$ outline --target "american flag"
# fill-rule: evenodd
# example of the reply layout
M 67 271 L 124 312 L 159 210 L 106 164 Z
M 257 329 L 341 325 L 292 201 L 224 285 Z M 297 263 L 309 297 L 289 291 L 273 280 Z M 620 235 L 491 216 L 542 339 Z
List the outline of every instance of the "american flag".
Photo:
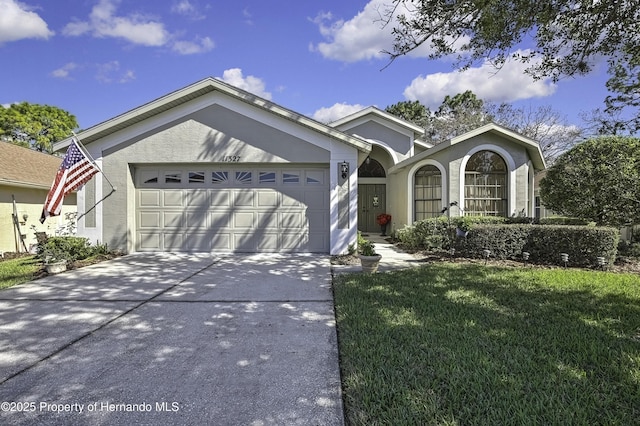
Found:
M 75 140 L 72 140 L 60 167 L 57 172 L 55 179 L 49 192 L 41 215 L 40 222 L 43 223 L 47 217 L 60 215 L 62 205 L 65 196 L 69 193 L 79 188 L 91 179 L 99 170 L 85 155 L 78 146 Z

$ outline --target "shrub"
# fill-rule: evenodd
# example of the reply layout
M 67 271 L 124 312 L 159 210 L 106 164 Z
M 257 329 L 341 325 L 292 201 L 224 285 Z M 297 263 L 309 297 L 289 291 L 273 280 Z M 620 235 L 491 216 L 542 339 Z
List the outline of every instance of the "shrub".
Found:
M 95 246 L 91 246 L 87 238 L 67 236 L 58 236 L 54 237 L 49 237 L 46 242 L 38 247 L 38 256 L 47 262 L 47 258 L 60 260 L 63 259 L 72 262 L 78 260 L 82 260 L 98 254 L 107 254 L 109 251 L 106 244 L 99 244 Z
M 468 257 L 481 258 L 485 249 L 491 250 L 491 256 L 500 259 L 520 259 L 523 251 L 530 252 L 530 261 L 547 264 L 560 264 L 560 253 L 567 253 L 569 257 L 569 264 L 577 266 L 590 266 L 597 263 L 597 257 L 603 256 L 610 265 L 615 261 L 619 237 L 619 232 L 616 228 L 604 227 L 547 225 L 477 225 L 469 234 L 466 239 L 456 239 L 456 252 Z
M 578 226 L 595 226 L 595 223 L 587 220 L 578 218 L 561 216 L 552 216 L 554 217 L 540 218 L 538 222 L 542 225 L 555 225 Z

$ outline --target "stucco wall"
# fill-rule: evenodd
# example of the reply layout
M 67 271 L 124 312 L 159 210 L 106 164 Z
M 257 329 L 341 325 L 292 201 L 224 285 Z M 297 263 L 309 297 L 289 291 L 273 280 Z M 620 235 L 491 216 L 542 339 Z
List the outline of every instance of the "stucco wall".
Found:
M 54 235 L 57 228 L 65 223 L 65 213 L 76 211 L 76 194 L 72 193 L 65 197 L 61 215 L 56 217 L 49 217 L 44 224 L 40 224 L 39 220 L 41 216 L 42 210 L 48 191 L 44 189 L 34 189 L 11 186 L 0 185 L 0 251 L 16 252 L 16 236 L 12 219 L 13 207 L 12 195 L 15 196 L 17 210 L 20 222 L 23 222 L 23 213 L 28 215 L 26 222 L 20 224 L 21 232 L 27 236 L 25 240 L 27 248 L 36 241 L 34 232 L 44 232 L 50 235 Z M 35 231 L 31 227 L 32 225 L 36 227 Z M 21 247 L 19 251 L 23 251 Z
M 464 170 L 461 169 L 465 158 L 480 149 L 493 149 L 501 155 L 506 152 L 508 156 L 505 160 L 508 166 L 511 165 L 509 191 L 510 208 L 509 215 L 518 214 L 523 208 L 528 215 L 534 215 L 531 206 L 529 180 L 529 156 L 525 148 L 521 145 L 492 133 L 486 133 L 437 151 L 433 154 L 416 161 L 398 170 L 390 176 L 389 182 L 391 187 L 388 191 L 391 197 L 391 209 L 396 227 L 401 229 L 404 225 L 413 223 L 413 177 L 417 169 L 426 164 L 440 164 L 446 172 L 445 189 L 442 202 L 443 207 L 453 201 L 462 202 L 461 191 L 461 181 L 464 177 Z M 461 214 L 461 210 L 454 207 L 450 210 L 452 215 L 456 216 Z
M 399 158 L 399 161 L 408 158 L 412 147 L 412 141 L 408 136 L 373 121 L 369 121 L 367 122 L 348 129 L 347 133 L 354 134 L 367 139 L 383 142 L 396 152 Z
M 238 156 L 242 164 L 263 164 L 306 163 L 327 164 L 330 159 L 329 151 L 270 126 L 251 119 L 218 105 L 214 105 L 176 121 L 161 126 L 154 130 L 128 140 L 103 152 L 103 170 L 118 189 L 103 205 L 103 239 L 110 247 L 119 248 L 129 252 L 134 250 L 133 236 L 135 229 L 135 190 L 133 178 L 135 164 L 171 164 L 222 163 L 226 156 Z M 110 188 L 105 186 L 102 192 L 107 193 Z

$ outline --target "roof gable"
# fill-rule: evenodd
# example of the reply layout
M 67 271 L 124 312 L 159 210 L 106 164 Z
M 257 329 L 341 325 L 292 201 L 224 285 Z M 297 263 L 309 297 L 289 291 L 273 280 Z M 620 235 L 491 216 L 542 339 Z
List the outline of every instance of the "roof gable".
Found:
M 330 123 L 330 126 L 339 129 L 346 131 L 346 130 L 362 124 L 367 121 L 375 121 L 392 128 L 399 132 L 407 135 L 414 139 L 424 135 L 425 130 L 419 126 L 372 106 L 366 108 Z
M 159 98 L 141 106 L 91 127 L 78 134 L 78 138 L 86 145 L 119 131 L 170 110 L 212 92 L 218 92 L 259 109 L 267 113 L 280 117 L 344 143 L 364 152 L 369 152 L 371 148 L 369 143 L 355 136 L 349 135 L 324 124 L 280 106 L 270 101 L 235 87 L 215 78 L 209 77 Z M 71 142 L 71 137 L 56 144 L 54 150 L 61 150 L 67 147 Z
M 7 142 L 0 142 L 0 183 L 9 185 L 34 187 L 47 189 L 50 188 L 53 181 L 62 161 L 60 157 L 36 151 Z

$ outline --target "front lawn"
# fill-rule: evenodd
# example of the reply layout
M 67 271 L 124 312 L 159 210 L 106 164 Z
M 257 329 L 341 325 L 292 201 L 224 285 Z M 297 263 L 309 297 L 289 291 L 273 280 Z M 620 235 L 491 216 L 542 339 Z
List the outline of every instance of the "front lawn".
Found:
M 638 424 L 640 417 L 640 275 L 568 269 L 507 268 L 474 264 L 435 263 L 421 268 L 374 275 L 346 275 L 335 278 L 335 297 L 346 416 L 350 425 L 413 425 L 417 424 L 452 425 L 491 424 L 623 425 Z
M 42 267 L 42 262 L 34 256 L 29 256 L 25 257 L 19 257 L 14 259 L 6 260 L 0 262 L 0 289 L 7 288 L 22 283 L 30 281 L 34 278 L 36 274 Z

